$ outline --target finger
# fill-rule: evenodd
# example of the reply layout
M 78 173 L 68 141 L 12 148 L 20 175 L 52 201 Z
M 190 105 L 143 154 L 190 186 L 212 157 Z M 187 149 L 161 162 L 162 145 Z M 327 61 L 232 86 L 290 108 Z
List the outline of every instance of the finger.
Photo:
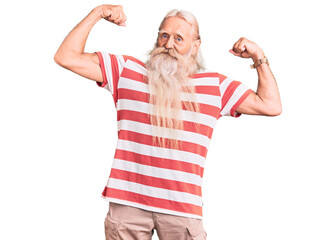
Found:
M 235 43 L 232 48 L 235 52 L 237 49 L 238 43 L 239 45 L 240 40 L 239 40 L 236 42 Z
M 235 56 L 240 56 L 241 53 L 239 51 L 232 49 L 233 50 L 229 52 L 233 53 Z
M 109 18 L 112 22 L 119 14 L 116 8 L 113 8 L 110 13 Z
M 111 22 L 113 22 L 115 17 L 113 16 L 115 15 L 114 11 L 111 11 L 108 16 L 105 17 L 105 19 Z
M 240 52 L 242 52 L 246 50 L 246 42 L 242 40 L 242 42 L 241 40 L 237 47 L 237 50 L 238 48 Z
M 127 18 L 125 14 L 123 14 L 122 17 L 122 19 L 119 24 L 121 26 L 126 26 L 125 20 L 126 22 Z
M 113 22 L 116 24 L 118 24 L 122 21 L 122 17 L 120 13 L 115 17 L 115 18 Z
M 237 53 L 241 53 L 242 52 L 240 48 L 239 49 L 240 42 L 241 44 L 241 39 L 239 39 L 234 45 L 232 49 L 234 50 L 232 51 L 235 51 Z
M 228 51 L 236 56 L 240 56 L 240 54 L 235 52 L 235 51 L 232 50 L 234 49 L 231 49 Z
M 124 13 L 123 16 L 123 21 L 121 22 L 125 22 L 127 19 L 126 15 Z

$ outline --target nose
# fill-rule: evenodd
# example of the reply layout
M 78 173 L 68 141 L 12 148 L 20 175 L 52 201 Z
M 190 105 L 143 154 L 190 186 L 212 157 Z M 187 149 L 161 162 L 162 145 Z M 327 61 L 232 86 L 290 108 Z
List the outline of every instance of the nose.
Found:
M 164 46 L 166 49 L 170 49 L 174 47 L 173 46 L 174 41 L 173 37 L 170 36 L 165 43 Z

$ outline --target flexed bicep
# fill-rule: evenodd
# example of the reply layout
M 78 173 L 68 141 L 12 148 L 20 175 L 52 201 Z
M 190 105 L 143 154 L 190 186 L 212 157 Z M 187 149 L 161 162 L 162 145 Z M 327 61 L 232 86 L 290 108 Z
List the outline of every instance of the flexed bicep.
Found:
M 63 63 L 57 63 L 61 66 L 79 75 L 89 79 L 92 80 L 99 82 L 103 82 L 103 78 L 99 64 L 99 60 L 97 54 L 95 53 L 81 53 L 83 54 L 78 54 L 68 58 L 67 61 L 61 62 Z

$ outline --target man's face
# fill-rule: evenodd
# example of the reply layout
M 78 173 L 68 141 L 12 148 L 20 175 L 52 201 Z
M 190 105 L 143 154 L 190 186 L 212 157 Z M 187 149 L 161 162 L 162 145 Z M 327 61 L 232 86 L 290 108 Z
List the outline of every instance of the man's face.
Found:
M 179 54 L 183 55 L 187 54 L 190 49 L 192 55 L 196 54 L 201 40 L 193 40 L 193 31 L 192 25 L 187 22 L 183 19 L 178 17 L 170 17 L 165 20 L 161 29 L 158 34 L 157 43 L 157 47 L 164 47 L 168 49 L 174 48 Z

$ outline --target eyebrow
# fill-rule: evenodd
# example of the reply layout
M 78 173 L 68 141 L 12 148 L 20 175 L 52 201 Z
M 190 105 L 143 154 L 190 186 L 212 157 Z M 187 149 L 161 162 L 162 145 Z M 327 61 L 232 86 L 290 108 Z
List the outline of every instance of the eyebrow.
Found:
M 157 33 L 160 34 L 165 33 L 167 32 L 161 30 Z
M 180 33 L 176 33 L 179 37 L 183 38 L 185 37 L 181 34 Z
M 182 38 L 185 38 L 184 35 L 179 32 L 176 32 L 175 34 Z M 158 33 L 160 34 L 165 33 L 169 34 L 165 31 L 163 29 L 162 31 L 161 29 Z

